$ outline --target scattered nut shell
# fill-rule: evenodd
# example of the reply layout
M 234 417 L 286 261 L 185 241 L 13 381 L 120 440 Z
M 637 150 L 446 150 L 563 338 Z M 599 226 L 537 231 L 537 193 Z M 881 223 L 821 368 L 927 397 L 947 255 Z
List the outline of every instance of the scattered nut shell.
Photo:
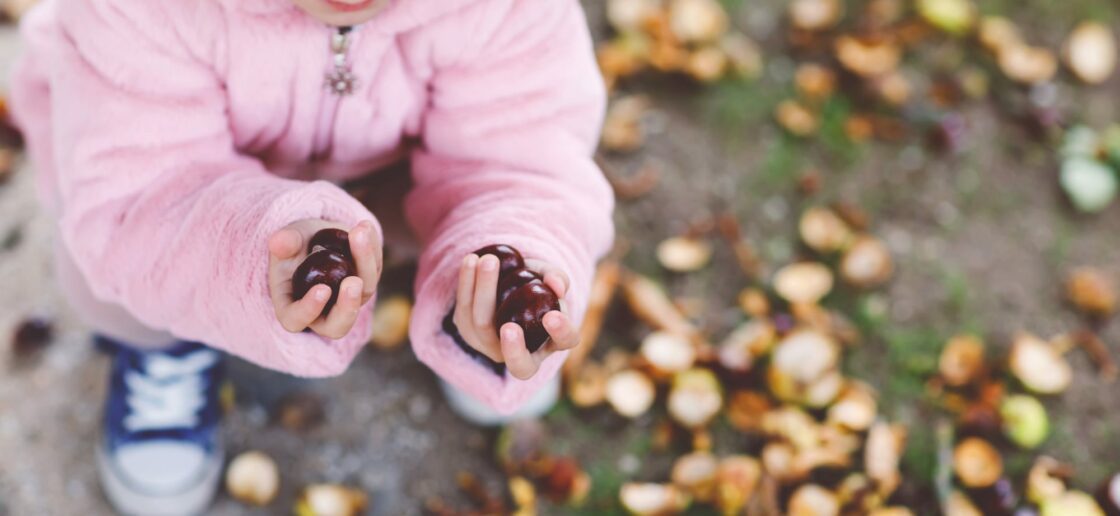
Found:
M 1033 335 L 1022 333 L 1017 336 L 1012 345 L 1009 358 L 1009 368 L 1013 375 L 1027 388 L 1033 392 L 1041 394 L 1054 394 L 1064 391 L 1070 384 L 1072 380 L 1072 370 L 1068 362 L 1055 347 Z
M 981 488 L 993 485 L 1003 475 L 1003 465 L 1002 458 L 997 450 L 988 442 L 976 437 L 969 437 L 960 442 L 953 451 L 953 468 L 958 478 L 965 487 L 972 488 Z
M 860 39 L 850 35 L 844 35 L 837 38 L 834 43 L 836 56 L 845 69 L 864 77 L 875 77 L 884 75 L 894 70 L 898 67 L 902 54 L 900 47 L 889 40 L 883 39 Z
M 780 297 L 791 303 L 816 304 L 832 290 L 833 282 L 832 272 L 823 264 L 815 262 L 800 262 L 787 265 L 779 270 L 775 275 L 773 281 L 773 287 Z
M 380 349 L 392 349 L 400 346 L 408 338 L 409 323 L 412 307 L 411 302 L 403 296 L 394 296 L 387 299 L 379 301 L 374 312 L 372 327 L 371 344 Z
M 800 30 L 815 31 L 830 28 L 838 22 L 842 14 L 842 6 L 840 0 L 793 0 L 789 5 L 789 14 L 792 25 Z
M 807 210 L 803 213 L 799 222 L 799 231 L 802 241 L 813 250 L 822 253 L 829 253 L 837 251 L 844 247 L 852 237 L 852 233 L 849 227 L 836 213 L 829 209 L 820 207 L 815 207 Z
M 620 490 L 620 501 L 625 509 L 636 516 L 656 516 L 676 514 L 687 508 L 690 502 L 689 498 L 682 490 L 672 485 L 649 483 L 625 483 Z
M 645 136 L 642 126 L 642 119 L 649 108 L 650 102 L 648 98 L 638 95 L 620 97 L 612 101 L 606 115 L 602 131 L 602 145 L 605 150 L 616 152 L 631 152 L 636 150 L 644 144 Z
M 840 512 L 840 505 L 839 501 L 834 493 L 818 485 L 812 484 L 807 484 L 798 488 L 792 495 L 789 502 L 789 516 L 837 516 Z
M 755 458 L 743 455 L 733 455 L 720 459 L 717 471 L 715 506 L 724 514 L 740 514 L 742 510 L 751 499 L 758 487 L 762 474 L 761 465 Z
M 712 253 L 712 246 L 707 241 L 685 237 L 674 237 L 662 241 L 657 248 L 657 254 L 659 261 L 666 269 L 676 272 L 690 272 L 698 270 L 706 266 L 710 261 Z
M 1036 504 L 1061 495 L 1067 489 L 1066 482 L 1054 474 L 1063 466 L 1056 460 L 1047 456 L 1042 456 L 1036 459 L 1029 472 L 1027 480 L 1026 493 L 1027 499 Z
M 726 54 L 731 69 L 743 79 L 754 79 L 761 74 L 763 67 L 763 61 L 762 52 L 757 43 L 741 33 L 732 33 L 725 35 L 720 41 L 720 49 Z
M 867 476 L 877 483 L 879 493 L 886 498 L 896 489 L 901 482 L 899 467 L 906 440 L 906 429 L 902 425 L 877 422 L 869 430 L 864 452 L 864 465 Z
M 684 71 L 697 81 L 704 82 L 713 82 L 723 77 L 730 63 L 727 56 L 722 49 L 714 46 L 706 46 L 690 53 L 684 66 Z
M 962 34 L 969 30 L 975 22 L 976 14 L 976 9 L 970 0 L 919 0 L 916 5 L 919 13 L 925 21 L 941 30 L 953 34 Z
M 716 480 L 719 461 L 712 453 L 704 451 L 697 451 L 679 457 L 674 463 L 670 477 L 674 485 L 678 486 L 698 501 L 705 502 L 711 501 L 715 495 Z
M 742 311 L 746 314 L 755 317 L 762 318 L 770 315 L 770 305 L 769 300 L 764 292 L 760 289 L 752 287 L 747 287 L 741 291 L 738 297 L 739 305 Z
M 744 432 L 749 432 L 757 430 L 765 416 L 772 408 L 770 400 L 766 395 L 753 391 L 740 391 L 733 394 L 730 399 L 727 411 L 728 419 L 733 427 Z
M 271 457 L 259 451 L 248 451 L 240 454 L 232 460 L 228 467 L 225 478 L 226 489 L 233 498 L 241 502 L 257 506 L 265 506 L 275 499 L 280 485 L 280 479 L 278 467 Z
M 1086 314 L 1100 317 L 1109 315 L 1115 311 L 1117 298 L 1115 287 L 1106 274 L 1099 269 L 1088 267 L 1081 267 L 1073 270 L 1067 277 L 1065 286 L 1067 297 L 1076 308 Z
M 1089 495 L 1081 491 L 1069 490 L 1058 496 L 1044 501 L 1040 505 L 1039 516 L 1105 516 L 1104 512 L 1096 501 Z
M 1045 407 L 1034 397 L 1019 394 L 1006 397 L 1000 406 L 1000 414 L 1003 424 L 1004 432 L 1010 440 L 1022 448 L 1031 449 L 1038 447 L 1049 435 L 1049 419 Z
M 819 120 L 816 114 L 795 100 L 786 100 L 779 103 L 775 109 L 774 115 L 779 125 L 793 135 L 804 137 L 814 134 L 819 129 Z
M 1048 81 L 1053 78 L 1057 70 L 1057 60 L 1053 53 L 1047 49 L 1022 44 L 1008 46 L 1002 49 L 997 57 L 1000 70 L 1011 80 L 1025 84 L 1036 84 Z
M 727 29 L 729 22 L 727 14 L 718 0 L 669 0 L 669 23 L 673 34 L 682 42 L 709 42 L 716 41 Z
M 1073 73 L 1082 81 L 1088 84 L 1100 84 L 1108 80 L 1116 68 L 1117 52 L 1115 40 L 1115 36 L 1107 25 L 1097 22 L 1083 22 L 1075 28 L 1066 41 L 1064 55 L 1066 64 Z
M 606 5 L 607 20 L 615 30 L 622 32 L 635 31 L 639 30 L 644 22 L 651 17 L 656 15 L 659 9 L 659 0 L 609 0 Z
M 606 401 L 608 374 L 606 370 L 601 364 L 589 363 L 583 366 L 567 377 L 567 395 L 574 405 L 581 408 L 596 406 Z
M 985 363 L 984 356 L 985 352 L 983 342 L 977 337 L 970 335 L 962 335 L 951 338 L 942 351 L 939 361 L 939 371 L 942 379 L 950 386 L 959 387 L 977 380 L 984 369 Z
M 756 358 L 768 352 L 772 346 L 776 333 L 772 324 L 766 321 L 758 320 L 747 322 L 741 325 L 725 338 L 720 345 L 717 352 L 718 360 L 721 366 L 729 371 L 742 373 L 750 370 Z
M 874 288 L 888 281 L 893 273 L 893 263 L 890 252 L 884 243 L 875 237 L 864 235 L 856 239 L 843 255 L 840 266 L 840 275 L 845 282 L 858 288 Z
M 675 375 L 668 398 L 667 407 L 670 416 L 678 423 L 686 428 L 693 429 L 703 427 L 718 414 L 723 402 L 721 388 L 718 380 L 712 372 L 706 369 L 695 368 Z
M 641 356 L 657 371 L 664 374 L 671 374 L 680 372 L 691 368 L 696 358 L 696 351 L 692 344 L 685 338 L 676 334 L 662 331 L 657 331 L 648 335 L 642 342 L 640 350 Z
M 800 95 L 809 100 L 817 101 L 829 98 L 836 88 L 836 75 L 830 68 L 816 63 L 804 63 L 797 67 L 794 80 L 795 85 Z
M 979 25 L 978 38 L 981 44 L 988 50 L 997 56 L 1006 49 L 1015 46 L 1021 46 L 1023 42 L 1016 26 L 1007 18 L 996 16 L 987 16 L 982 19 Z
M 653 403 L 656 393 L 654 383 L 646 375 L 634 370 L 623 370 L 611 376 L 606 385 L 606 398 L 609 404 L 620 414 L 629 418 L 636 418 L 647 412 Z
M 877 402 L 873 391 L 866 384 L 851 382 L 842 391 L 834 404 L 829 407 L 826 418 L 827 422 L 847 429 L 851 431 L 860 432 L 868 429 L 874 423 L 877 416 Z
M 360 491 L 340 485 L 324 484 L 317 484 L 306 487 L 297 501 L 295 511 L 298 516 L 355 516 L 365 511 L 368 504 L 368 498 L 366 494 Z

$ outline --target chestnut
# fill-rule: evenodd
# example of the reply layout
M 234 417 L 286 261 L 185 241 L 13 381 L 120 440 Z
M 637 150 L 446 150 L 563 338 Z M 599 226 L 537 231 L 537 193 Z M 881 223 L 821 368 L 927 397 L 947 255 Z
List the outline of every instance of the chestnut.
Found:
M 324 307 L 322 315 L 327 315 L 337 301 L 342 281 L 347 277 L 356 275 L 356 267 L 351 257 L 325 248 L 321 248 L 307 256 L 303 262 L 297 267 L 292 279 L 292 295 L 295 300 L 302 299 L 313 286 L 320 284 L 324 284 L 331 288 L 331 296 Z
M 530 352 L 535 352 L 548 340 L 549 336 L 543 325 L 543 318 L 548 312 L 560 310 L 559 300 L 553 291 L 542 283 L 533 282 L 522 285 L 509 294 L 504 302 L 499 306 L 495 316 L 495 326 L 499 328 L 506 323 L 511 322 L 515 323 L 522 328 L 526 345 Z
M 531 270 L 524 268 L 518 268 L 510 271 L 499 276 L 496 305 L 499 306 L 518 288 L 525 284 L 534 282 L 543 284 L 543 278 L 537 273 Z
M 313 235 L 308 244 L 307 251 L 309 254 L 315 252 L 317 247 L 325 248 L 348 257 L 352 255 L 348 238 L 348 232 L 337 228 L 327 228 L 319 231 Z
M 493 255 L 499 260 L 499 274 L 503 276 L 514 269 L 524 268 L 525 264 L 524 260 L 520 252 L 511 246 L 503 244 L 495 244 L 478 249 L 473 253 L 481 257 L 488 254 Z

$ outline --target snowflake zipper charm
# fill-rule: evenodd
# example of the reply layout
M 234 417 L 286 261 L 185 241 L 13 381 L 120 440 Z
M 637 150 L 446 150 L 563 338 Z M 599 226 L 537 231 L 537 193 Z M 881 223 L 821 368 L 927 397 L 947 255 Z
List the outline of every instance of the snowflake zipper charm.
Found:
M 347 54 L 350 44 L 350 27 L 341 27 L 331 38 L 331 50 L 333 58 L 333 69 L 325 75 L 324 86 L 336 95 L 345 96 L 353 93 L 358 83 L 357 77 L 353 74 L 350 66 L 347 61 Z

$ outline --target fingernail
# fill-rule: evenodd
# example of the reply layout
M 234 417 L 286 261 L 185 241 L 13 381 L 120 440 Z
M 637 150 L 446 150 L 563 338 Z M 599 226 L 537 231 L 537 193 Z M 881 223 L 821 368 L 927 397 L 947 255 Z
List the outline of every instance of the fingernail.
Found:
M 516 330 L 513 328 L 504 328 L 502 331 L 502 336 L 503 340 L 512 340 L 516 338 Z
M 551 330 L 555 330 L 560 329 L 561 325 L 558 316 L 551 317 L 544 317 L 544 323 L 547 328 Z
M 473 268 L 476 264 L 478 259 L 477 255 L 471 254 L 464 257 L 464 263 L 468 266 Z
M 353 286 L 348 287 L 348 295 L 353 298 L 359 297 L 361 294 L 361 289 L 357 286 L 351 285 Z
M 315 299 L 321 301 L 326 300 L 330 297 L 330 293 L 329 288 L 322 288 L 316 287 Z

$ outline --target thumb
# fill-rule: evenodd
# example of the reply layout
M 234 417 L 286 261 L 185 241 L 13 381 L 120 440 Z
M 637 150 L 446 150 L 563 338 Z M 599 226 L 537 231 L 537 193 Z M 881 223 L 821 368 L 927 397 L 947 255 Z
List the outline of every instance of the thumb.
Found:
M 297 256 L 303 248 L 303 237 L 301 233 L 292 227 L 287 227 L 279 230 L 270 237 L 268 244 L 269 250 L 272 255 L 278 259 L 288 259 Z

